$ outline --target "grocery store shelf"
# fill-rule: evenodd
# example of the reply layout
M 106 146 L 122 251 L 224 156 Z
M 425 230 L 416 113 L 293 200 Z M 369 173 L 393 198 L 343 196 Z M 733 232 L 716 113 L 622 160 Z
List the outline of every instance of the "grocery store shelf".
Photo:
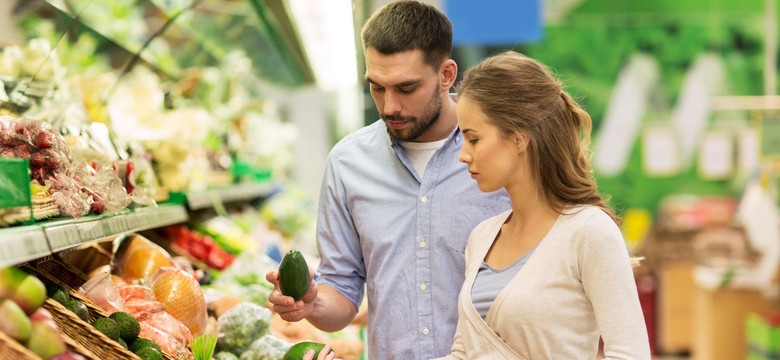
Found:
M 183 222 L 188 220 L 188 215 L 183 205 L 162 205 L 154 208 L 143 208 L 114 215 L 86 216 L 79 219 L 68 219 L 48 221 L 33 225 L 0 229 L 0 268 L 32 260 L 76 246 L 123 233 L 139 231 Z
M 140 231 L 188 221 L 189 217 L 186 206 L 175 204 L 164 204 L 157 207 L 140 208 L 111 215 L 95 215 L 85 216 L 78 219 L 55 219 L 31 225 L 0 229 L 0 268 L 25 262 L 94 241 L 124 233 Z M 189 208 L 194 210 L 212 207 L 218 204 L 259 199 L 271 196 L 278 188 L 271 182 L 234 185 L 227 187 L 191 192 L 186 195 L 186 203 Z
M 188 217 L 185 207 L 178 205 L 163 205 L 155 208 L 141 208 L 135 211 L 109 216 L 86 217 L 76 220 L 71 219 L 57 222 L 45 223 L 43 227 L 52 252 L 57 252 L 75 246 L 126 232 L 139 231 L 187 221 Z
M 0 268 L 24 262 L 45 256 L 50 254 L 50 249 L 43 230 L 40 226 L 34 225 L 0 229 Z
M 195 191 L 189 192 L 186 194 L 188 207 L 193 210 L 197 210 L 212 207 L 216 204 L 221 203 L 227 203 L 241 201 L 249 201 L 270 196 L 276 189 L 272 182 L 263 182 L 259 183 L 238 184 L 227 187 L 214 188 L 203 191 Z

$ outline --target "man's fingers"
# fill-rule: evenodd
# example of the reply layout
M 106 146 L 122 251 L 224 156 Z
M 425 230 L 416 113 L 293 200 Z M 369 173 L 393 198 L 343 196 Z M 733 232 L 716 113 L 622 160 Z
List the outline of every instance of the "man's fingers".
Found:
M 269 295 L 268 300 L 272 303 L 276 305 L 290 306 L 294 305 L 295 301 L 292 297 L 284 295 L 277 289 L 274 289 Z
M 305 316 L 303 309 L 292 310 L 288 311 L 277 311 L 276 306 L 274 306 L 274 311 L 278 313 L 283 320 L 290 322 L 296 322 L 301 320 L 306 317 Z
M 271 271 L 266 274 L 266 280 L 270 282 L 272 284 L 278 287 L 278 272 L 276 271 Z

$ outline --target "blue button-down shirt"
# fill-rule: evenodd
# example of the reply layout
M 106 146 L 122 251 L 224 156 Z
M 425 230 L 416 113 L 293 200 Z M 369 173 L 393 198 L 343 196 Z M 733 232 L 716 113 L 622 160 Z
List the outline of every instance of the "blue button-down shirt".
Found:
M 368 299 L 368 346 L 370 360 L 395 359 L 429 359 L 449 354 L 457 321 L 457 297 L 464 279 L 465 264 L 464 249 L 471 230 L 481 221 L 510 208 L 509 200 L 504 190 L 491 193 L 480 192 L 464 165 L 457 160 L 463 138 L 458 130 L 454 131 L 430 160 L 421 179 L 403 148 L 388 136 L 384 122 L 378 121 L 344 138 L 332 150 L 328 158 L 321 191 L 318 220 L 318 248 L 321 255 L 318 283 L 331 285 L 358 307 L 364 296 L 364 284 Z

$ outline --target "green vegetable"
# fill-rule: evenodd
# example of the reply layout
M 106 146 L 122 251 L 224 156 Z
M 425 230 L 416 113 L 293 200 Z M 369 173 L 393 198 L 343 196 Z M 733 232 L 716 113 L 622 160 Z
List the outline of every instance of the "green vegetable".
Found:
M 66 305 L 67 303 L 70 299 L 68 294 L 66 290 L 65 290 L 61 287 L 58 288 L 53 290 L 49 296 L 51 298 L 63 305 Z
M 67 299 L 63 305 L 67 308 L 73 312 L 81 319 L 88 322 L 89 317 L 89 313 L 88 309 L 85 304 L 75 299 Z
M 128 346 L 126 342 L 120 337 L 121 338 L 116 341 L 121 345 L 121 346 L 127 349 L 128 349 Z
M 92 325 L 96 328 L 101 332 L 113 340 L 118 340 L 120 337 L 120 332 L 118 324 L 113 319 L 107 318 L 99 318 L 92 322 Z
M 47 294 L 48 297 L 52 297 L 53 298 L 56 293 L 59 292 L 63 293 L 67 296 L 68 293 L 66 288 L 61 285 L 57 284 L 53 284 L 46 286 Z
M 282 358 L 290 347 L 290 344 L 279 338 L 270 334 L 267 334 L 256 340 L 252 343 L 248 351 L 243 353 L 240 358 L 242 360 L 277 360 Z
M 145 347 L 134 353 L 139 357 L 144 360 L 162 360 L 162 353 L 156 349 L 152 347 Z
M 254 341 L 267 333 L 272 315 L 270 310 L 257 304 L 242 302 L 225 312 L 218 320 L 219 328 L 221 332 L 217 344 L 220 351 L 228 351 L 235 354 L 241 354 L 248 350 L 250 346 Z
M 314 358 L 316 358 L 325 346 L 324 344 L 315 342 L 308 341 L 304 341 L 295 344 L 291 346 L 289 350 L 283 355 L 283 360 L 301 360 L 308 350 L 315 350 Z
M 205 334 L 195 337 L 190 344 L 194 359 L 197 360 L 211 360 L 213 354 L 215 349 L 217 338 L 215 335 Z
M 216 354 L 215 354 L 213 359 L 216 360 L 239 360 L 239 357 L 229 352 L 223 351 L 220 352 Z
M 108 317 L 115 321 L 118 325 L 120 333 L 121 338 L 127 341 L 131 341 L 135 340 L 138 336 L 140 332 L 140 325 L 136 318 L 128 313 L 124 312 L 114 312 Z
M 290 250 L 283 258 L 279 267 L 279 286 L 282 294 L 293 297 L 295 300 L 299 300 L 305 295 L 309 288 L 311 280 L 308 266 L 302 254 L 296 250 Z
M 130 343 L 128 349 L 133 352 L 136 353 L 142 349 L 150 347 L 162 352 L 161 348 L 156 343 L 151 340 L 144 338 L 139 337 Z

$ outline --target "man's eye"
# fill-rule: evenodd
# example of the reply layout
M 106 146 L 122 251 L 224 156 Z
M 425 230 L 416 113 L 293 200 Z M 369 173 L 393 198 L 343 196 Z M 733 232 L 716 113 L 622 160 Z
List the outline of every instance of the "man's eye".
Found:
M 411 88 L 400 88 L 399 90 L 401 93 L 408 94 L 412 93 L 415 89 L 414 87 L 409 87 Z
M 382 91 L 384 88 L 376 86 L 371 86 L 371 90 L 374 91 Z

